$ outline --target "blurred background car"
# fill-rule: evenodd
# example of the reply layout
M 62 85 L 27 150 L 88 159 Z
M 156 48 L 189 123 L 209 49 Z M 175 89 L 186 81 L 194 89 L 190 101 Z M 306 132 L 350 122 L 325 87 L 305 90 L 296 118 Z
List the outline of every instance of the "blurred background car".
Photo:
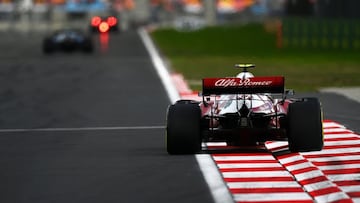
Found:
M 70 29 L 63 29 L 61 30 L 55 31 L 55 32 L 49 35 L 44 38 L 42 47 L 45 54 L 49 54 L 54 52 L 57 51 L 61 51 L 70 52 L 78 50 L 88 53 L 93 52 L 93 43 L 92 38 L 80 30 Z
M 114 16 L 107 16 L 103 17 L 99 16 L 94 16 L 91 18 L 90 27 L 90 31 L 93 32 L 98 32 L 102 33 L 109 32 L 114 32 L 119 31 L 118 20 L 118 18 Z

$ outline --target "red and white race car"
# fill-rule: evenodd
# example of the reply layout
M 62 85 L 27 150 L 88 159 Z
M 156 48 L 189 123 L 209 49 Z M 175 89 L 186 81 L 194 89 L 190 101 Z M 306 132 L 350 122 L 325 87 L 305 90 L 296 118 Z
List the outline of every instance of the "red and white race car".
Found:
M 247 69 L 256 67 L 251 64 L 241 64 L 234 67 L 244 69 L 235 77 L 213 78 L 206 78 L 202 80 L 203 84 L 201 93 L 202 101 L 180 100 L 168 107 L 166 132 L 167 150 L 169 154 L 192 154 L 202 151 L 202 142 L 226 142 L 228 146 L 244 147 L 253 146 L 261 146 L 267 141 L 288 141 L 290 151 L 294 152 L 315 151 L 322 150 L 323 144 L 322 111 L 320 101 L 316 98 L 286 98 L 290 95 L 293 95 L 293 90 L 284 90 L 284 77 L 280 76 L 254 77 Z

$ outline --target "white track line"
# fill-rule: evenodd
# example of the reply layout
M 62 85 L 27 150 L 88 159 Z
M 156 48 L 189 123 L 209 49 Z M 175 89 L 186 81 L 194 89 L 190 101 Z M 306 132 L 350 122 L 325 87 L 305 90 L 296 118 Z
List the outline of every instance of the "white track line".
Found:
M 164 63 L 157 51 L 156 47 L 147 33 L 147 31 L 142 28 L 142 29 L 137 30 L 152 60 L 154 66 L 162 82 L 164 87 L 166 90 L 171 102 L 174 102 L 180 99 L 180 96 L 176 88 Z
M 119 126 L 117 127 L 89 127 L 69 128 L 43 128 L 23 129 L 0 129 L 0 133 L 7 133 L 26 132 L 47 132 L 66 131 L 103 131 L 122 130 L 142 130 L 161 129 L 165 129 L 165 126 Z
M 214 161 L 210 155 L 206 154 L 201 154 L 195 156 L 204 177 L 207 183 L 214 200 L 217 203 L 233 203 L 234 200 L 222 178 L 222 177 L 216 166 Z M 138 32 L 144 44 L 152 59 L 153 64 L 166 90 L 170 100 L 173 103 L 180 99 L 180 96 L 174 84 L 171 80 L 170 75 L 166 68 L 151 39 L 146 31 L 142 27 Z

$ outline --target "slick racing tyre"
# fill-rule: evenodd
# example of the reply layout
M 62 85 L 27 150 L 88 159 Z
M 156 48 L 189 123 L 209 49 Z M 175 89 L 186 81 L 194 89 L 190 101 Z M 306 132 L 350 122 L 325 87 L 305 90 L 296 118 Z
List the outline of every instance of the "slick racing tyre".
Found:
M 87 53 L 92 53 L 94 49 L 92 40 L 90 38 L 86 38 L 83 43 L 82 50 Z
M 316 98 L 304 98 L 303 101 L 295 102 L 290 104 L 288 110 L 288 125 L 287 132 L 289 147 L 290 151 L 295 152 L 320 151 L 323 147 L 323 138 L 322 115 L 321 106 L 319 100 Z
M 195 103 L 187 102 L 183 102 L 181 101 L 169 106 L 167 114 L 166 144 L 168 153 L 171 154 L 194 154 L 201 150 L 201 131 L 200 127 L 201 113 L 200 107 Z
M 42 47 L 43 53 L 48 54 L 53 53 L 55 50 L 54 45 L 51 40 L 47 38 L 47 39 L 44 40 L 43 43 Z

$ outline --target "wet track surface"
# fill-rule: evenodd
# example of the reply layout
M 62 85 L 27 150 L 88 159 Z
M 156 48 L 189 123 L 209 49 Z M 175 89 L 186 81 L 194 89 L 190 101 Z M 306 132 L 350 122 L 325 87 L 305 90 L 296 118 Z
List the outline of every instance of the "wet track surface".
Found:
M 136 31 L 128 32 L 109 36 L 108 47 L 100 43 L 100 36 L 94 35 L 96 50 L 94 54 L 74 53 L 59 53 L 47 56 L 41 52 L 42 34 L 0 34 L 0 202 L 116 202 L 212 202 L 212 198 L 194 156 L 170 156 L 166 154 L 164 134 L 166 107 L 170 102 L 147 53 Z M 339 122 L 348 128 L 359 132 L 360 104 L 334 94 L 301 94 L 297 96 L 318 96 L 322 102 L 326 118 Z
M 49 56 L 44 55 L 41 51 L 42 34 L 33 34 L 29 35 L 2 33 L 0 41 L 0 129 L 49 129 L 45 131 L 0 131 L 0 203 L 17 202 L 127 202 L 211 202 L 212 200 L 194 156 L 180 156 L 175 158 L 167 155 L 165 148 L 164 131 L 166 108 L 170 101 L 153 67 L 146 51 L 136 31 L 109 36 L 108 48 L 102 46 L 98 35 L 94 35 L 97 50 L 93 54 L 75 53 L 59 53 Z

